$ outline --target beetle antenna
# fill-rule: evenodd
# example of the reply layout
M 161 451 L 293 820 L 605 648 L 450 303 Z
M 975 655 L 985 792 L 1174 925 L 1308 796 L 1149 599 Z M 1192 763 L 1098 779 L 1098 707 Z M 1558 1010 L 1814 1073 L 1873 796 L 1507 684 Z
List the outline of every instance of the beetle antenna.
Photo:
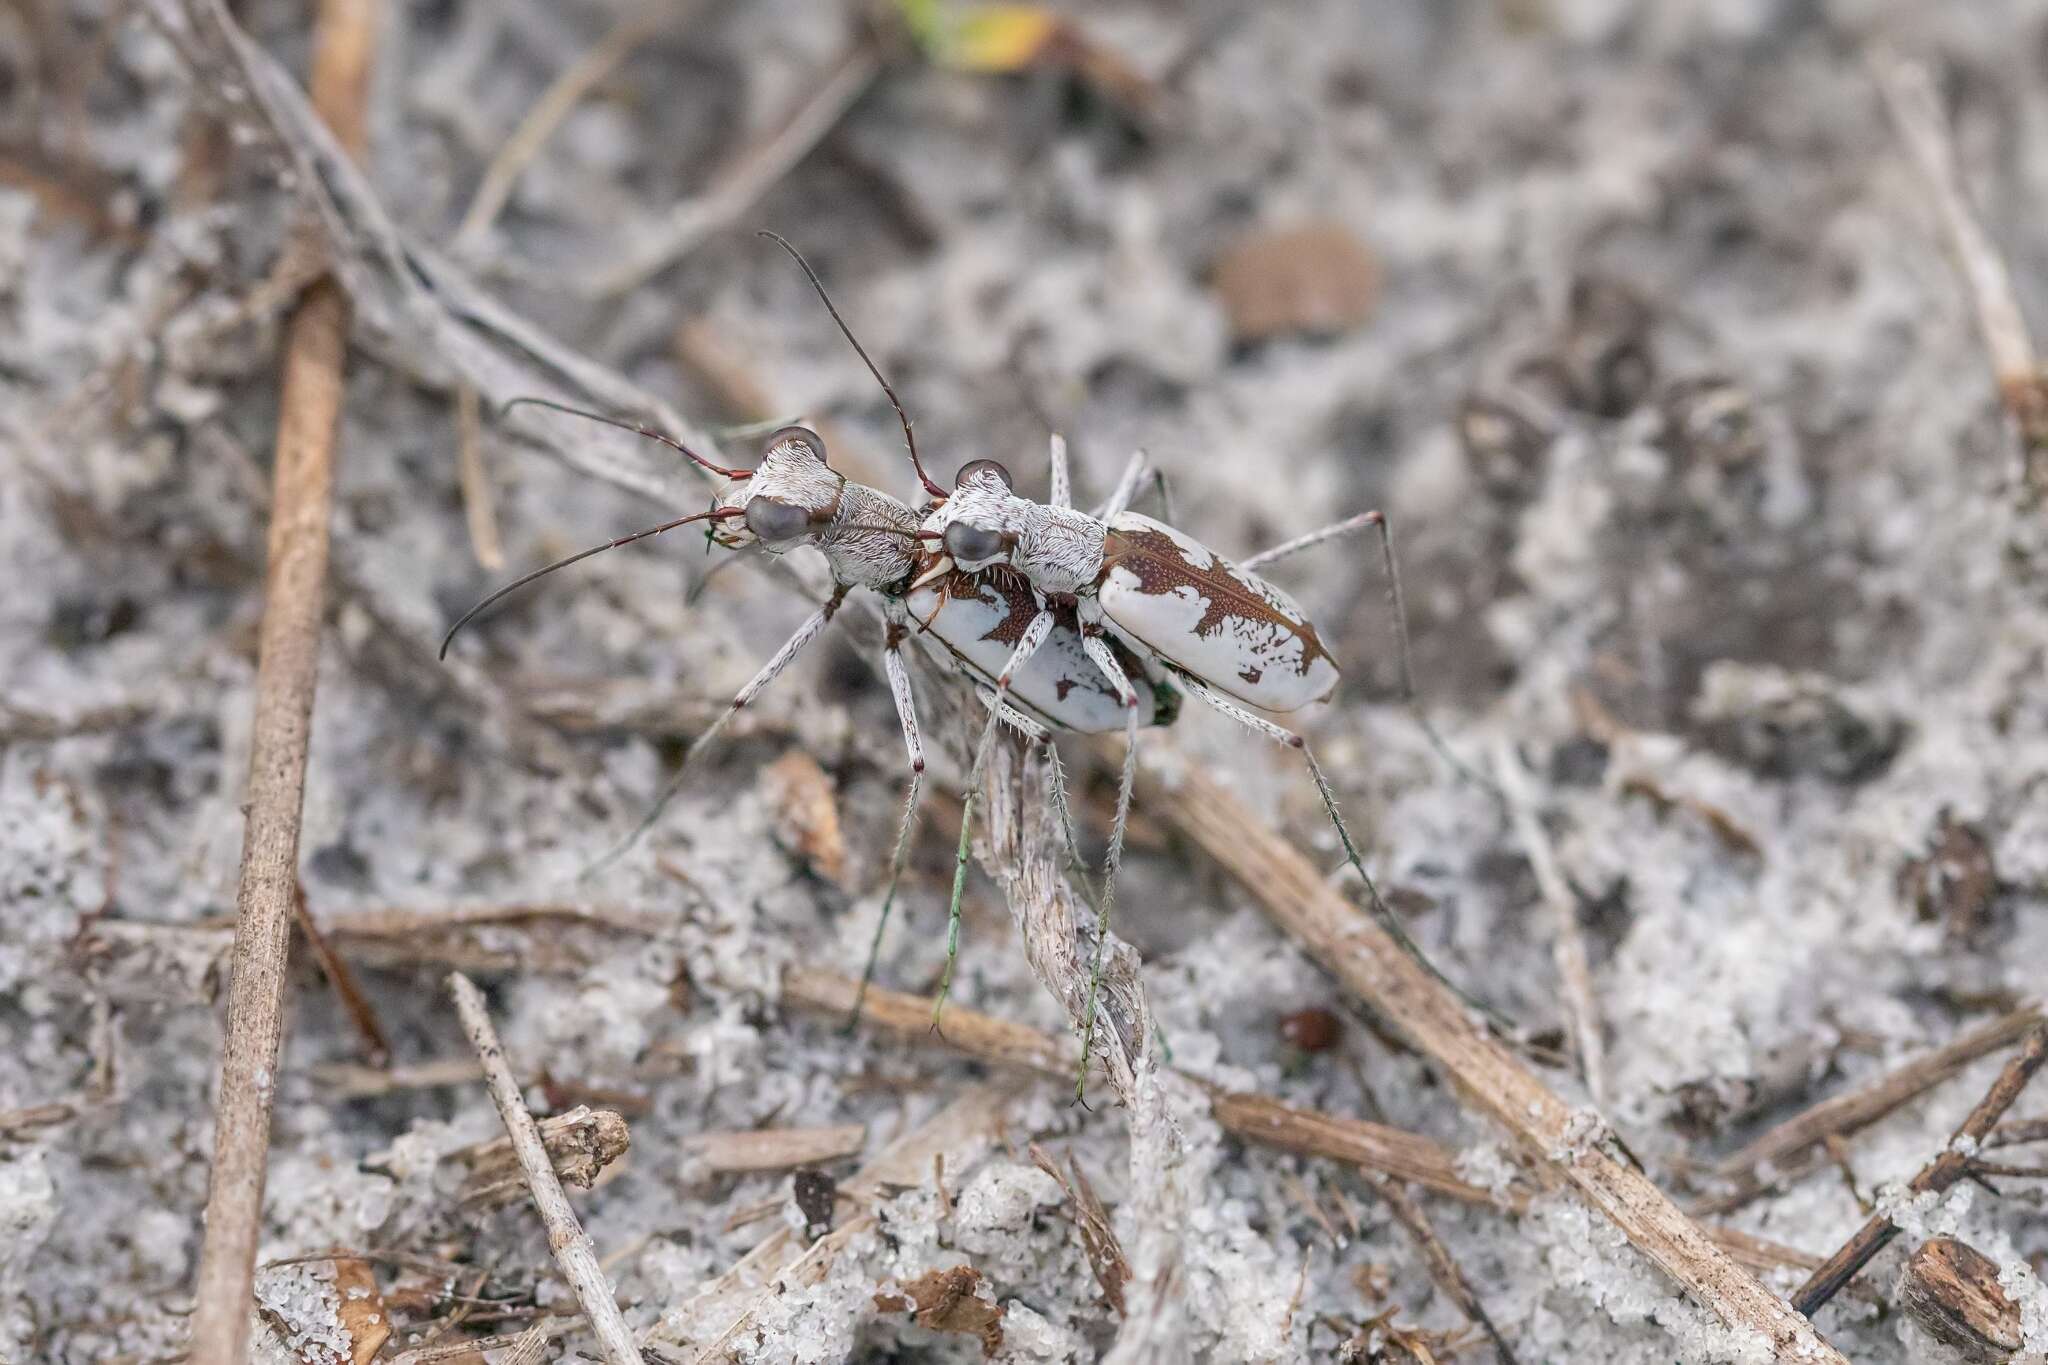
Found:
M 790 254 L 807 276 L 833 320 L 883 390 L 899 418 L 914 471 L 926 492 L 935 498 L 944 499 L 948 492 L 931 479 L 923 467 L 917 450 L 911 421 L 893 388 L 843 319 L 830 298 L 819 276 L 805 258 L 789 241 L 773 231 L 763 229 L 757 234 L 774 241 Z
M 701 520 L 723 520 L 744 515 L 744 509 L 733 507 L 692 514 L 632 533 L 570 555 L 524 575 L 489 595 L 470 609 L 449 628 L 440 647 L 439 656 L 444 659 L 455 636 L 463 627 L 501 599 L 541 577 L 603 552 Z
M 539 397 L 523 396 L 509 400 L 500 411 L 501 419 L 522 404 L 542 407 L 612 426 L 653 439 L 677 451 L 700 467 L 714 474 L 734 480 L 750 478 L 751 470 L 724 468 L 711 463 L 671 436 L 644 425 Z

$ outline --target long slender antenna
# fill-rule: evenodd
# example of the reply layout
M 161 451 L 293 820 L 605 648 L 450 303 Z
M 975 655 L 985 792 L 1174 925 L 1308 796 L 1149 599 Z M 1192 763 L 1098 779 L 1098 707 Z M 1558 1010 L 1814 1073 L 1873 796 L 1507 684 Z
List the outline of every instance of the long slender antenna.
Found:
M 892 387 L 836 309 L 819 276 L 800 252 L 787 240 L 775 232 L 763 229 L 757 234 L 774 241 L 790 254 L 807 276 L 835 323 L 886 394 L 901 423 L 913 468 L 924 489 L 934 498 L 944 499 L 948 492 L 931 479 L 923 467 L 917 450 L 911 421 Z
M 612 426 L 653 439 L 677 451 L 705 470 L 723 477 L 741 481 L 751 476 L 752 470 L 722 468 L 703 458 L 674 438 L 662 432 L 640 424 L 543 398 L 530 396 L 510 399 L 500 411 L 501 417 L 510 413 L 512 409 L 523 404 L 542 407 Z
M 444 659 L 454 637 L 468 623 L 501 599 L 541 577 L 603 552 L 701 520 L 720 520 L 743 516 L 745 509 L 733 507 L 692 514 L 629 534 L 565 557 L 521 577 L 492 593 L 470 609 L 449 628 L 440 647 L 439 656 Z

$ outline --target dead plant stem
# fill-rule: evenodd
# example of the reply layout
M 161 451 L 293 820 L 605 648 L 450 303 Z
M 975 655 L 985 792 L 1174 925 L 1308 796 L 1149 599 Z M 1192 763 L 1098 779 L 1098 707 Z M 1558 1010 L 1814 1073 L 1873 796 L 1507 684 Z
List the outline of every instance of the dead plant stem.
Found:
M 232 983 L 223 1044 L 214 1154 L 192 1319 L 191 1357 L 208 1365 L 239 1365 L 246 1359 L 256 1248 L 259 1240 L 277 1062 L 282 1038 L 287 963 L 296 896 L 298 847 L 327 569 L 330 509 L 350 307 L 339 286 L 329 278 L 311 285 L 287 325 L 246 808 L 248 812 L 239 883 Z M 315 28 L 311 85 L 314 107 L 344 147 L 360 158 L 365 138 L 364 106 L 376 32 L 375 0 L 322 0 Z

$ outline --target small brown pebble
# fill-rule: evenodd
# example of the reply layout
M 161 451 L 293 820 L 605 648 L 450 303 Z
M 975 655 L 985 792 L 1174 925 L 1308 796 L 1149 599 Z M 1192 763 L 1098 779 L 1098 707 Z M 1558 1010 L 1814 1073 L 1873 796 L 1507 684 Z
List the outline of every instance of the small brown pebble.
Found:
M 1240 238 L 1224 251 L 1214 269 L 1213 280 L 1228 314 L 1233 337 L 1240 341 L 1256 341 L 1291 332 L 1332 335 L 1360 325 L 1372 314 L 1379 293 L 1379 266 L 1368 250 L 1341 222 L 1319 221 L 1282 229 L 1260 229 Z
M 1312 1007 L 1287 1014 L 1279 1020 L 1279 1033 L 1288 1043 L 1304 1052 L 1315 1053 L 1327 1050 L 1337 1043 L 1342 1033 L 1342 1021 L 1333 1011 L 1319 1007 Z
M 1898 892 L 1922 920 L 1941 922 L 1951 938 L 1969 940 L 1988 926 L 1998 883 L 1988 841 L 1976 825 L 1956 820 L 1946 808 L 1940 814 L 1931 847 L 1925 856 L 1911 859 L 1899 870 Z

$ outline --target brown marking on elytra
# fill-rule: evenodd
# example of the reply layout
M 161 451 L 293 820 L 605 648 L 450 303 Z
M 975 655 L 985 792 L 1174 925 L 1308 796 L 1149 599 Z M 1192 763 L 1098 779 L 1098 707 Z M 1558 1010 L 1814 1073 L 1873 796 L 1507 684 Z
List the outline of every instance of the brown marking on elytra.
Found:
M 1219 557 L 1204 569 L 1189 562 L 1180 543 L 1166 532 L 1147 529 L 1111 529 L 1104 539 L 1103 573 L 1120 566 L 1135 576 L 1139 593 L 1166 596 L 1185 586 L 1192 589 L 1205 601 L 1204 615 L 1194 628 L 1197 635 L 1206 637 L 1222 630 L 1232 617 L 1266 625 L 1296 637 L 1302 645 L 1297 672 L 1305 676 L 1320 658 L 1337 667 L 1311 622 L 1286 615 L 1236 577 Z
M 1263 668 L 1248 667 L 1239 670 L 1239 676 L 1247 685 L 1257 685 L 1263 677 Z

